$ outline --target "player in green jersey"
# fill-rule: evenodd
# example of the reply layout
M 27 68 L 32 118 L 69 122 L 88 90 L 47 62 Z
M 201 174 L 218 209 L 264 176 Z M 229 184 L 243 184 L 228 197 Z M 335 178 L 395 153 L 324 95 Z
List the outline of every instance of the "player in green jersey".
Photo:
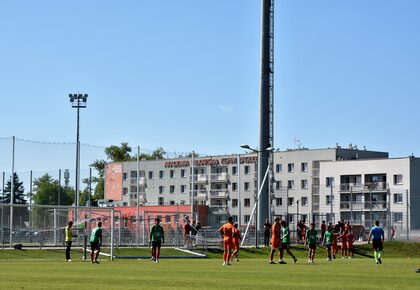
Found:
M 159 263 L 160 251 L 161 245 L 164 244 L 164 230 L 162 226 L 160 224 L 160 220 L 159 218 L 155 218 L 155 223 L 150 230 L 149 242 L 149 246 L 152 246 L 152 256 L 151 261 L 156 261 L 154 262 Z
M 315 223 L 311 223 L 310 228 L 306 233 L 305 239 L 304 246 L 308 245 L 309 249 L 309 256 L 308 263 L 313 263 L 316 249 L 317 239 L 317 232 L 315 229 Z
M 297 259 L 290 250 L 289 246 L 290 244 L 290 232 L 288 227 L 286 221 L 282 220 L 281 223 L 281 240 L 282 240 L 280 248 L 280 257 L 279 264 L 285 264 L 287 263 L 283 261 L 284 251 L 284 250 L 293 258 L 293 262 L 296 263 L 297 261 Z
M 91 255 L 90 253 L 91 258 L 91 262 L 99 264 L 98 258 L 100 251 L 100 247 L 102 243 L 102 222 L 98 222 L 96 227 L 92 230 L 90 239 L 91 251 Z
M 323 237 L 322 247 L 323 246 L 327 247 L 326 248 L 327 254 L 327 261 L 332 261 L 332 254 L 331 250 L 333 237 L 332 228 L 330 227 L 328 227 L 328 229 L 325 233 Z

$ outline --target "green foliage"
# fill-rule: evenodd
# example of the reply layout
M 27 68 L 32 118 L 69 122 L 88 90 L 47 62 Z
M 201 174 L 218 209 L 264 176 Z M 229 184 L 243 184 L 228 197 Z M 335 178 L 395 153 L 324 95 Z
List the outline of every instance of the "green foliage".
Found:
M 74 195 L 75 193 L 73 188 L 60 186 L 58 180 L 53 179 L 50 175 L 46 174 L 41 177 L 34 180 L 34 191 L 35 193 L 33 199 L 35 204 L 44 205 L 72 205 L 74 201 Z M 60 192 L 60 203 L 58 203 L 58 198 Z
M 122 145 L 120 146 L 112 145 L 108 147 L 105 148 L 105 153 L 107 156 L 107 158 L 113 162 L 118 162 L 134 160 L 132 156 L 130 154 L 132 150 L 132 148 L 125 142 L 124 142 L 120 144 Z
M 13 204 L 26 204 L 27 202 L 25 198 L 24 188 L 23 186 L 23 182 L 20 181 L 18 176 L 17 173 L 14 173 L 13 178 Z M 11 185 L 12 181 L 11 176 L 10 178 L 7 182 L 4 189 L 4 197 L 3 199 L 3 194 L 0 198 L 1 203 L 8 204 L 10 204 L 11 198 Z

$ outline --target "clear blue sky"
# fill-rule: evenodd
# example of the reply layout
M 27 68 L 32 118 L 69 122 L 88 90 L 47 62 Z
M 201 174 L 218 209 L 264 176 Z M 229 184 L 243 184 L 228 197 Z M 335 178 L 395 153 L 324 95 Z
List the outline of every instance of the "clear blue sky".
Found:
M 260 62 L 260 0 L 240 0 L 82 1 L 18 1 L 0 1 L 0 86 L 1 92 L 0 137 L 15 136 L 26 139 L 62 142 L 75 142 L 76 111 L 70 107 L 68 93 L 89 93 L 88 108 L 81 112 L 81 142 L 106 146 L 123 142 L 151 150 L 161 145 L 168 151 L 188 152 L 193 150 L 208 154 L 240 153 L 242 143 L 258 146 Z M 387 151 L 393 156 L 420 155 L 419 115 L 420 99 L 420 0 L 359 0 L 347 1 L 277 0 L 275 7 L 275 148 L 294 148 L 296 138 L 307 148 L 322 148 L 352 144 L 374 150 Z

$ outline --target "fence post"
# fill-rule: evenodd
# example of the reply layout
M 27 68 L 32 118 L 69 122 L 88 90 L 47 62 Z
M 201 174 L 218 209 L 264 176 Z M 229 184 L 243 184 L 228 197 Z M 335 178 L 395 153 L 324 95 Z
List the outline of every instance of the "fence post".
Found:
M 409 193 L 407 188 L 406 193 L 406 237 L 408 242 L 409 238 L 409 233 L 410 229 L 409 228 Z
M 110 252 L 111 258 L 110 256 L 111 261 L 113 260 L 114 256 L 114 208 L 112 208 L 111 211 L 111 239 L 110 244 L 111 248 Z M 121 220 L 120 223 L 121 225 Z

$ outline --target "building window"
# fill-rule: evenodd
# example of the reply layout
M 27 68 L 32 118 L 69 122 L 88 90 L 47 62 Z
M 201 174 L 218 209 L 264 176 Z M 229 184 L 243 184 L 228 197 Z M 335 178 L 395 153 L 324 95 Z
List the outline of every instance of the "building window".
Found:
M 158 199 L 158 203 L 160 206 L 164 205 L 164 197 L 159 197 Z
M 288 189 L 294 189 L 294 180 L 288 180 Z
M 308 163 L 304 162 L 302 163 L 301 164 L 301 171 L 303 172 L 307 172 L 308 170 Z
M 276 181 L 276 190 L 282 189 L 282 181 Z
M 170 223 L 171 221 L 171 216 L 167 215 L 166 217 L 165 215 L 165 221 L 166 223 Z M 170 203 L 173 202 L 172 200 Z
M 308 189 L 308 180 L 301 180 L 301 189 Z
M 159 194 L 165 193 L 164 192 L 164 186 L 159 186 Z
M 153 179 L 154 177 L 153 171 L 149 171 L 148 173 L 148 177 L 149 179 Z
M 175 185 L 170 185 L 170 192 L 171 194 L 175 193 Z
M 168 203 L 171 205 L 175 205 L 175 201 L 172 200 Z
M 245 182 L 244 185 L 244 189 L 245 191 L 249 191 L 250 189 L 250 182 Z
M 250 207 L 250 199 L 249 198 L 245 198 L 244 201 L 244 207 Z
M 402 222 L 403 220 L 403 213 L 401 212 L 394 212 L 393 215 L 393 222 Z
M 185 178 L 186 176 L 186 170 L 185 169 L 181 169 L 181 178 Z
M 247 223 L 250 221 L 250 215 L 244 215 L 244 222 Z
M 308 206 L 308 197 L 302 197 L 301 200 L 301 205 L 304 206 Z
M 330 205 L 332 201 L 333 203 L 334 201 L 334 196 L 328 195 L 326 197 L 326 205 Z
M 397 184 L 403 184 L 403 175 L 399 174 L 400 175 L 394 175 L 394 182 L 395 186 Z
M 164 177 L 164 172 L 165 171 L 161 170 L 159 172 L 159 179 L 165 178 Z
M 232 215 L 232 218 L 234 223 L 238 222 L 238 216 L 236 215 Z
M 185 193 L 186 191 L 186 186 L 185 185 L 181 185 L 181 190 L 180 188 L 181 193 Z
M 170 170 L 170 178 L 175 178 L 175 170 Z
M 282 198 L 276 198 L 276 206 L 282 206 Z
M 127 195 L 128 193 L 128 188 L 125 188 L 124 186 L 123 191 L 123 195 Z
M 329 187 L 334 187 L 334 177 L 326 177 L 326 186 Z
M 282 164 L 276 164 L 276 173 L 282 172 Z
M 251 166 L 248 165 L 244 166 L 244 174 L 246 174 L 246 175 L 250 174 L 250 167 Z
M 127 206 L 129 204 L 127 202 L 123 202 L 123 206 Z
M 288 200 L 288 206 L 293 206 L 294 204 L 294 198 L 293 197 L 289 197 Z
M 394 194 L 394 203 L 403 203 L 403 194 Z
M 233 166 L 232 169 L 232 173 L 233 175 L 237 175 L 238 174 L 237 167 L 238 166 Z
M 238 205 L 238 199 L 232 199 L 232 207 L 237 207 Z
M 294 163 L 289 163 L 288 166 L 288 172 L 294 172 Z
M 294 215 L 289 215 L 289 219 L 288 223 L 293 223 L 294 221 Z
M 128 178 L 128 176 L 126 172 L 124 172 L 123 175 L 123 180 L 127 180 Z
M 232 191 L 237 191 L 238 189 L 237 183 L 232 183 Z

